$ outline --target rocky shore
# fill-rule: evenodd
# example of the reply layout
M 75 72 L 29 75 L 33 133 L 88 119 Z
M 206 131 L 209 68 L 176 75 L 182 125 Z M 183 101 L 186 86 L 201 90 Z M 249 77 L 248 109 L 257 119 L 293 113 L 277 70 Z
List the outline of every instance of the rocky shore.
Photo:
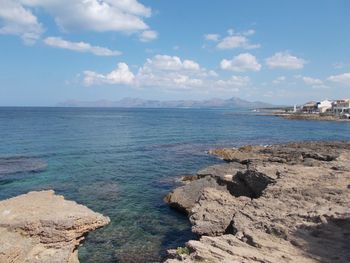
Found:
M 165 199 L 171 206 L 187 214 L 192 224 L 192 231 L 198 235 L 200 239 L 189 241 L 184 248 L 169 251 L 167 263 L 180 262 L 269 262 L 273 263 L 288 262 L 350 262 L 350 142 L 302 142 L 268 146 L 248 146 L 237 149 L 219 149 L 209 152 L 228 162 L 212 166 L 200 171 L 194 177 L 186 177 L 184 184 L 167 195 Z
M 285 119 L 294 120 L 302 120 L 323 121 L 339 121 L 343 122 L 345 121 L 349 121 L 349 119 L 341 118 L 340 116 L 327 114 L 323 114 L 313 113 L 315 114 L 309 113 L 299 113 L 280 111 L 281 110 L 274 111 L 270 111 L 266 110 L 256 115 L 263 116 L 273 116 L 280 117 Z
M 343 119 L 338 116 L 334 115 L 328 115 L 316 114 L 298 113 L 275 113 L 274 116 L 281 117 L 286 119 L 297 120 L 307 120 L 326 121 L 347 121 L 347 119 Z
M 2 201 L 0 203 L 0 262 L 13 263 L 33 262 L 38 263 L 75 263 L 79 262 L 78 257 L 78 248 L 87 233 L 108 224 L 110 219 L 102 215 L 72 201 L 65 200 L 63 196 L 55 195 L 53 191 L 41 191 L 39 192 L 32 192 Z

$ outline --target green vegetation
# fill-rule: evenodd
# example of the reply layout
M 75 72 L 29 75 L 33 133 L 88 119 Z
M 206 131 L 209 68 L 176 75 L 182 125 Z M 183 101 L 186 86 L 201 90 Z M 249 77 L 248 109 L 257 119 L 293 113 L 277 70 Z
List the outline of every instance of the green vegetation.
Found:
M 186 247 L 179 247 L 176 249 L 176 253 L 179 255 L 184 255 L 184 254 L 188 255 L 190 253 L 188 248 Z

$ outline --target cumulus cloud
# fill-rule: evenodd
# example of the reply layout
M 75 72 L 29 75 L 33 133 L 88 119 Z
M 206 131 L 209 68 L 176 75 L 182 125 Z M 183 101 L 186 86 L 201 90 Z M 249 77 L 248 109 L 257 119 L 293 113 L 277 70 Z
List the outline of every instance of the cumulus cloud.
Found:
M 168 71 L 175 71 L 188 70 L 199 71 L 200 67 L 198 63 L 192 60 L 182 60 L 178 57 L 176 56 L 160 55 L 155 55 L 152 59 L 148 59 L 143 67 L 144 68 L 150 69 L 150 68 L 159 70 Z
M 301 78 L 303 79 L 301 80 L 303 80 L 305 84 L 313 86 L 316 85 L 323 85 L 323 81 L 319 79 L 305 76 Z
M 256 32 L 254 30 L 250 30 L 240 33 L 241 32 L 236 32 L 232 29 L 227 30 L 228 36 L 225 37 L 219 40 L 218 38 L 218 41 L 217 48 L 222 49 L 236 49 L 234 48 L 252 49 L 259 48 L 261 44 L 251 44 L 249 39 L 248 37 L 253 35 Z
M 335 83 L 347 86 L 350 86 L 350 73 L 345 73 L 337 75 L 333 75 L 329 77 L 328 76 L 328 80 Z
M 260 46 L 260 44 L 250 44 L 248 38 L 245 36 L 230 36 L 226 37 L 219 42 L 217 46 L 220 49 L 232 49 L 236 48 L 251 49 L 259 48 Z
M 148 28 L 148 27 L 141 18 L 151 16 L 151 9 L 144 6 L 136 0 L 124 0 L 122 1 L 116 0 L 44 0 L 19 0 L 24 5 L 35 7 L 40 7 L 44 9 L 53 16 L 56 22 L 62 30 L 68 31 L 83 30 L 88 30 L 100 32 L 109 31 L 119 31 L 126 32 L 144 30 Z
M 36 16 L 28 9 L 23 7 L 19 2 L 12 0 L 0 0 L 0 21 L 2 25 L 0 28 L 0 34 L 5 34 L 16 35 L 22 38 L 24 42 L 28 44 L 32 44 L 38 39 L 39 39 L 44 30 L 42 25 L 38 21 Z
M 161 55 L 157 55 L 152 58 L 147 59 L 146 63 L 139 69 L 137 76 L 137 85 L 142 86 L 154 86 L 167 88 L 174 89 L 191 89 L 200 87 L 203 83 L 203 77 L 207 75 L 206 69 L 202 69 L 198 63 L 192 60 L 183 59 L 183 60 L 176 56 Z
M 155 39 L 154 31 L 149 30 L 149 26 L 144 22 L 144 18 L 151 16 L 151 9 L 138 2 L 137 0 L 0 0 L 0 17 L 1 21 L 4 26 L 0 29 L 0 33 L 18 35 L 26 41 L 33 42 L 39 38 L 43 31 L 42 25 L 38 21 L 37 17 L 32 13 L 32 9 L 40 8 L 53 17 L 56 23 L 61 30 L 68 32 L 85 30 L 98 32 L 115 31 L 130 33 L 145 31 L 143 39 Z
M 136 74 L 132 73 L 129 68 L 125 63 L 119 63 L 117 69 L 107 74 L 102 74 L 91 71 L 84 71 L 84 81 L 85 85 L 112 84 L 126 84 L 135 87 L 147 87 L 171 90 L 198 90 L 202 91 L 215 90 L 219 90 L 234 91 L 249 84 L 249 78 L 241 76 L 233 76 L 232 78 L 225 80 L 219 80 L 216 72 L 202 67 L 195 61 L 187 59 L 182 59 L 176 56 L 160 55 L 155 55 L 154 57 L 148 58 L 144 64 L 139 68 Z
M 207 34 L 203 36 L 205 37 L 204 38 L 209 41 L 213 41 L 215 42 L 219 41 L 220 35 L 218 34 Z
M 157 39 L 158 35 L 159 34 L 155 31 L 151 30 L 146 30 L 141 33 L 139 37 L 140 41 L 145 42 L 147 42 Z
M 242 34 L 246 36 L 250 36 L 255 34 L 255 30 L 251 29 L 249 30 L 248 30 L 242 33 Z
M 91 44 L 83 42 L 73 42 L 65 40 L 59 37 L 47 37 L 44 41 L 45 44 L 54 47 L 64 49 L 66 49 L 79 52 L 91 53 L 98 56 L 117 56 L 121 54 L 121 52 L 116 50 L 111 50 L 105 47 L 93 46 Z
M 223 59 L 220 64 L 221 69 L 239 72 L 252 71 L 260 71 L 261 67 L 256 58 L 256 57 L 249 53 L 243 53 L 236 56 L 231 60 Z
M 266 64 L 271 68 L 278 68 L 295 70 L 298 69 L 302 69 L 306 63 L 307 62 L 303 59 L 292 55 L 288 52 L 287 51 L 283 52 L 278 52 L 273 55 L 273 56 L 266 59 Z
M 88 86 L 90 86 L 96 84 L 122 84 L 129 85 L 133 83 L 135 78 L 134 74 L 130 71 L 128 65 L 125 63 L 118 63 L 118 65 L 116 69 L 106 75 L 97 73 L 92 71 L 84 71 L 84 84 Z

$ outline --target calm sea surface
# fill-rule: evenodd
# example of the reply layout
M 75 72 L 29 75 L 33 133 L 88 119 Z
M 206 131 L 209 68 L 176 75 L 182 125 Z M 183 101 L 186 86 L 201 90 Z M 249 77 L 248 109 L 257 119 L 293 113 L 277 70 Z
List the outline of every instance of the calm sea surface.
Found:
M 181 175 L 194 173 L 199 169 L 221 161 L 206 155 L 206 150 L 218 146 L 238 146 L 246 144 L 267 144 L 299 140 L 350 140 L 350 123 L 286 120 L 270 116 L 255 116 L 248 112 L 229 110 L 165 109 L 108 109 L 76 108 L 0 108 L 0 199 L 11 197 L 33 190 L 52 189 L 61 194 L 111 218 L 111 224 L 88 235 L 86 242 L 79 250 L 79 256 L 82 263 L 91 262 L 152 262 L 161 260 L 167 249 L 183 245 L 191 237 L 190 226 L 186 217 L 169 208 L 163 201 L 163 197 L 176 186 L 176 178 Z

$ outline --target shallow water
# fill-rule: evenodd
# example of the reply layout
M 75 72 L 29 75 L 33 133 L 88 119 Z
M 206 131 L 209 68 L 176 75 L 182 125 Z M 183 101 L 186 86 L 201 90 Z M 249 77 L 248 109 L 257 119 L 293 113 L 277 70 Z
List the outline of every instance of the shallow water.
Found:
M 0 108 L 0 164 L 5 172 L 0 175 L 0 198 L 4 199 L 33 190 L 46 189 L 53 189 L 58 193 L 85 205 L 110 217 L 112 222 L 108 226 L 89 234 L 85 243 L 79 250 L 80 262 L 152 262 L 161 260 L 167 249 L 183 245 L 192 236 L 187 218 L 168 207 L 162 200 L 166 193 L 175 187 L 175 178 L 180 175 L 194 173 L 196 170 L 221 161 L 206 155 L 206 150 L 216 146 L 238 146 L 246 144 L 267 144 L 298 140 L 350 140 L 350 123 L 286 120 L 270 116 L 256 116 L 248 112 L 228 110 L 166 109 L 107 109 L 61 108 Z M 17 160 L 11 163 L 3 160 Z

